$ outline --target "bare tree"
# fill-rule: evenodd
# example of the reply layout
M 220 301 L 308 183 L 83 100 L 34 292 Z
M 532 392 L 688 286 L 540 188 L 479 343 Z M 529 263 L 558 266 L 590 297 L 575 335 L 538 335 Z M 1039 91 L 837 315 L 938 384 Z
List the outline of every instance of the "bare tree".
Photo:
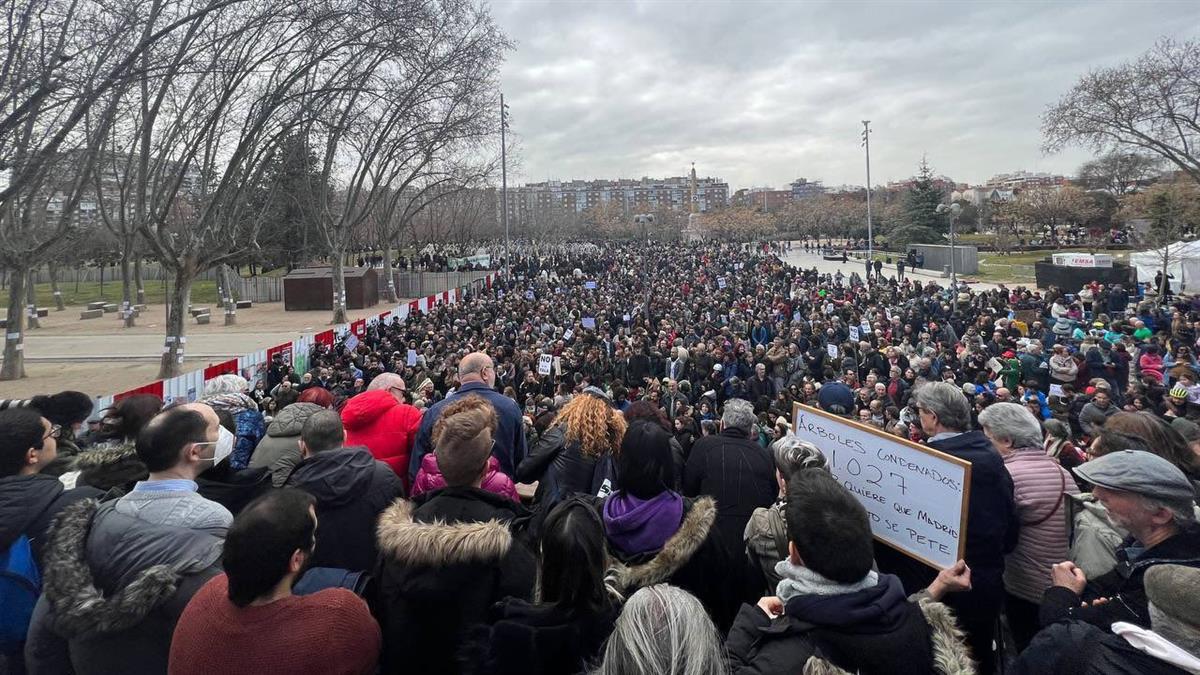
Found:
M 1179 262 L 1183 247 L 1177 245 L 1182 241 L 1193 239 L 1200 230 L 1200 189 L 1192 181 L 1173 181 L 1169 183 L 1159 183 L 1142 192 L 1129 196 L 1123 204 L 1120 217 L 1130 223 L 1141 223 L 1131 234 L 1134 242 L 1142 247 L 1156 250 L 1162 278 L 1158 290 L 1159 298 L 1165 298 L 1165 287 L 1169 283 L 1168 267 Z
M 1099 69 L 1087 74 L 1057 103 L 1049 107 L 1041 116 L 1045 150 L 1052 152 L 1077 144 L 1101 150 L 1117 146 L 1123 146 L 1163 158 L 1200 183 L 1200 156 L 1196 150 L 1200 141 L 1200 42 L 1192 40 L 1179 42 L 1164 37 L 1137 60 L 1114 67 Z
M 1136 189 L 1142 184 L 1156 177 L 1161 172 L 1162 162 L 1161 158 L 1142 153 L 1119 150 L 1113 150 L 1084 163 L 1078 171 L 1079 181 L 1089 190 L 1101 190 L 1118 197 Z

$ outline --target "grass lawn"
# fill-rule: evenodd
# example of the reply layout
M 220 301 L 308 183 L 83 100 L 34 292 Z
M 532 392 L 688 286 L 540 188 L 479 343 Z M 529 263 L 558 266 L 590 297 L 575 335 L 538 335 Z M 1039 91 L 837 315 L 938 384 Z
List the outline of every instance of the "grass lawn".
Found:
M 119 304 L 122 299 L 122 287 L 120 281 L 105 281 L 102 294 L 99 282 L 61 283 L 60 287 L 65 305 L 85 305 L 90 302 L 102 300 Z M 199 280 L 192 285 L 191 297 L 192 303 L 215 303 L 217 299 L 216 282 L 212 280 Z M 165 285 L 158 281 L 148 281 L 145 286 L 147 303 L 158 305 L 165 304 Z M 44 283 L 36 286 L 37 306 L 54 308 L 55 304 L 50 284 Z
M 981 252 L 979 257 L 980 265 L 980 272 L 977 276 L 980 280 L 997 282 L 1006 281 L 1029 283 L 1034 280 L 1034 264 L 1050 256 L 1052 251 L 1039 251 L 1035 252 L 1026 252 L 1009 255 L 1001 255 L 994 252 Z M 1114 260 L 1120 262 L 1127 262 L 1129 252 L 1112 252 Z M 1090 253 L 1088 249 L 1073 248 L 1054 251 L 1060 253 Z

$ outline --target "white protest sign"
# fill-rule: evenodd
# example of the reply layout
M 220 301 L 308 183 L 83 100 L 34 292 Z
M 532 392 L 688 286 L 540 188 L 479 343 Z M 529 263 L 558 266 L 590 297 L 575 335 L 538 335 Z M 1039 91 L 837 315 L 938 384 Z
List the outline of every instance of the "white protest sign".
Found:
M 406 366 L 417 366 L 417 359 L 418 355 L 416 350 L 410 349 L 407 352 Z
M 852 341 L 859 341 L 860 337 L 860 331 L 859 327 L 855 326 L 851 326 L 849 329 L 849 336 Z
M 717 280 L 719 289 L 723 289 L 722 290 L 726 288 L 726 281 L 724 277 L 719 277 Z
M 534 300 L 534 292 L 531 290 L 526 290 L 525 292 L 525 296 L 526 300 L 530 300 L 530 301 Z
M 572 329 L 567 329 L 563 334 L 562 338 L 566 341 L 571 340 L 574 334 Z
M 830 358 L 838 358 L 838 348 L 836 344 L 832 343 L 827 344 L 827 352 Z
M 968 462 L 946 454 L 797 403 L 793 411 L 793 434 L 816 445 L 825 455 L 832 473 L 868 510 L 873 535 L 882 542 L 926 564 L 940 568 L 949 567 L 964 556 L 971 466 Z
M 548 375 L 550 374 L 553 361 L 553 356 L 550 354 L 543 354 L 539 356 L 538 371 L 539 375 Z
M 623 315 L 623 321 L 627 322 L 630 321 L 631 316 L 629 316 L 631 315 L 627 313 Z
M 1061 384 L 1050 384 L 1049 389 L 1049 395 L 1052 396 L 1063 397 L 1064 393 Z
M 596 322 L 595 318 L 591 317 L 584 317 L 582 320 L 582 327 L 586 329 L 596 329 Z
M 345 341 L 345 346 L 348 351 L 352 351 L 356 349 L 360 342 L 357 336 L 350 334 Z
M 597 287 L 597 282 L 593 281 L 589 281 L 585 282 L 585 288 L 589 290 L 595 290 Z

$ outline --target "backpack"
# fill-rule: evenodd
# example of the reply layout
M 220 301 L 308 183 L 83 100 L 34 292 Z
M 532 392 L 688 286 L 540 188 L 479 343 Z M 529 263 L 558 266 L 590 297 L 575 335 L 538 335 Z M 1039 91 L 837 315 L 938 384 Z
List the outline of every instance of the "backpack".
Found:
M 25 641 L 33 610 L 41 591 L 41 577 L 28 537 L 22 534 L 0 557 L 0 647 L 10 648 L 19 645 Z

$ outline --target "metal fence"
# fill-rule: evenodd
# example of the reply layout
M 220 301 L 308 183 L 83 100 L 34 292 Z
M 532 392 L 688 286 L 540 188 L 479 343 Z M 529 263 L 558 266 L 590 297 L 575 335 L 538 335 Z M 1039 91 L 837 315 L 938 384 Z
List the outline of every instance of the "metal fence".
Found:
M 235 295 L 240 300 L 248 300 L 256 303 L 283 302 L 283 279 L 276 277 L 257 277 L 247 278 L 237 277 L 235 281 Z
M 469 285 L 475 282 L 486 278 L 492 271 L 425 272 L 405 272 L 397 271 L 393 273 L 395 281 L 397 297 L 402 298 L 418 298 L 442 292 L 446 290 Z M 386 287 L 387 279 L 382 270 L 377 270 L 381 298 Z

